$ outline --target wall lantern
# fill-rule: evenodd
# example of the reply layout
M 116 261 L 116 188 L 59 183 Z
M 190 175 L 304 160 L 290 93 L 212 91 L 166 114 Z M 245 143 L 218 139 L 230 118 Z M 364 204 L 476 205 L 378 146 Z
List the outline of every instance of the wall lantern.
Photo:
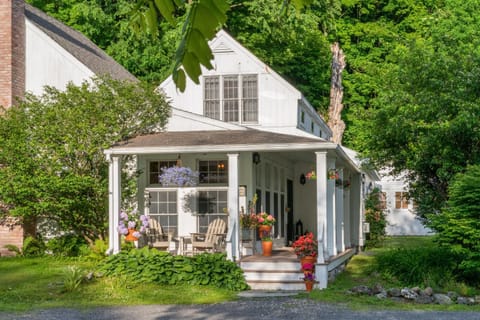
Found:
M 301 185 L 304 185 L 306 182 L 306 178 L 304 174 L 303 173 L 300 175 L 300 179 L 299 181 Z
M 255 165 L 257 165 L 261 162 L 260 155 L 258 152 L 254 152 L 252 156 L 252 160 Z

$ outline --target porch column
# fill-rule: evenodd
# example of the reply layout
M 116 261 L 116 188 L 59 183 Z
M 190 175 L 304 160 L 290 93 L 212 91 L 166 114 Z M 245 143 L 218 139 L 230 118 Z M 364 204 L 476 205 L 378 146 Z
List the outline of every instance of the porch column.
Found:
M 344 205 L 343 207 L 344 199 L 344 191 L 343 186 L 336 187 L 335 196 L 335 209 L 336 225 L 336 253 L 340 253 L 345 251 L 344 236 Z M 344 178 L 344 174 L 343 170 L 339 170 L 339 176 L 343 184 Z
M 227 154 L 228 158 L 228 202 L 229 224 L 229 228 L 227 236 L 227 258 L 232 261 L 234 261 L 240 257 L 239 238 L 240 227 L 239 222 L 239 209 L 238 186 L 238 163 L 239 153 L 233 154 Z
M 337 254 L 336 243 L 336 206 L 336 202 L 335 198 L 336 196 L 335 192 L 336 186 L 335 187 L 336 181 L 335 179 L 328 179 L 327 182 L 327 226 L 326 230 L 327 246 L 327 250 L 328 258 Z M 329 157 L 327 159 L 327 170 L 336 169 L 335 164 L 335 158 Z
M 351 229 L 350 231 L 351 225 L 350 227 L 351 216 L 350 201 L 351 203 L 350 195 L 351 185 L 350 186 L 350 187 L 345 190 L 344 191 L 344 244 L 346 248 L 350 248 L 351 246 Z M 350 185 L 352 182 L 350 179 Z
M 360 249 L 363 245 L 363 222 L 362 215 L 363 217 L 362 200 L 363 195 L 362 188 L 362 180 L 360 174 L 354 174 L 352 177 L 350 195 L 350 215 L 351 219 L 350 223 L 351 237 L 352 245 L 356 245 Z
M 317 175 L 316 186 L 317 190 L 316 195 L 317 211 L 317 230 L 318 252 L 317 263 L 321 264 L 325 263 L 326 241 L 326 233 L 327 211 L 327 199 L 325 195 L 327 194 L 327 151 L 322 151 L 320 152 L 315 152 L 316 158 L 316 169 Z
M 107 155 L 107 159 L 109 163 L 109 249 L 107 250 L 107 254 L 117 254 L 120 250 L 120 236 L 117 231 L 117 227 L 119 224 L 119 218 L 121 198 L 121 156 L 115 155 Z

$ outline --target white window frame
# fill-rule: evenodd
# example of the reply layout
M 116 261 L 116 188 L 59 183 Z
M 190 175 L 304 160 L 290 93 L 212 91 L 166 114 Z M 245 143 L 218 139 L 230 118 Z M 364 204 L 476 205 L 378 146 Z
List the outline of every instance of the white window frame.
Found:
M 259 113 L 259 97 L 258 92 L 259 82 L 257 74 L 228 74 L 222 75 L 204 76 L 203 95 L 203 103 L 204 101 L 203 114 L 207 117 L 233 123 L 258 123 Z M 248 86 L 249 81 L 255 80 L 256 86 Z M 231 84 L 233 86 L 226 87 L 227 84 Z

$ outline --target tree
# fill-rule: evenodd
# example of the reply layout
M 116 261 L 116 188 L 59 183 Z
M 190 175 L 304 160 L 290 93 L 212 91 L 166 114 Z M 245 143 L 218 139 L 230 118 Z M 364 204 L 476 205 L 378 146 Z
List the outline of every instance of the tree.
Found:
M 43 95 L 39 97 L 27 95 L 25 100 L 16 107 L 7 109 L 0 121 L 0 200 L 9 207 L 9 214 L 26 219 L 45 218 L 56 222 L 61 231 L 72 231 L 91 242 L 96 239 L 105 237 L 107 230 L 107 204 L 108 164 L 102 151 L 116 142 L 126 139 L 135 135 L 159 130 L 165 125 L 169 109 L 164 97 L 155 93 L 148 86 L 104 78 L 84 83 L 80 86 L 68 85 L 64 92 L 52 87 L 46 87 Z
M 227 12 L 229 8 L 229 0 L 190 0 L 187 2 L 183 0 L 163 0 L 159 1 L 149 0 L 135 0 L 136 6 L 132 13 L 132 22 L 143 30 L 147 30 L 155 36 L 158 32 L 158 20 L 162 17 L 173 25 L 175 24 L 176 15 L 177 11 L 185 9 L 187 13 L 183 26 L 181 39 L 176 51 L 175 60 L 172 73 L 172 77 L 176 85 L 180 91 L 184 91 L 186 84 L 186 75 L 198 85 L 202 65 L 208 69 L 214 69 L 210 62 L 213 58 L 212 52 L 208 45 L 208 41 L 214 38 L 217 30 L 227 21 Z M 283 5 L 287 5 L 291 4 L 299 11 L 305 6 L 311 4 L 314 0 L 279 1 Z
M 480 45 L 480 32 L 477 27 L 480 22 L 480 4 L 475 1 L 446 1 L 445 7 L 435 12 L 431 19 L 425 19 L 422 37 L 413 40 L 407 45 L 398 48 L 389 58 L 395 64 L 382 78 L 383 83 L 374 102 L 374 110 L 365 130 L 373 133 L 363 141 L 363 147 L 368 157 L 377 164 L 393 168 L 395 173 L 405 170 L 410 186 L 410 194 L 418 204 L 417 213 L 425 219 L 429 213 L 440 213 L 448 198 L 448 187 L 456 173 L 463 172 L 468 165 L 480 163 L 480 131 L 478 120 L 480 116 L 480 80 L 478 76 L 480 69 L 480 53 L 477 49 Z

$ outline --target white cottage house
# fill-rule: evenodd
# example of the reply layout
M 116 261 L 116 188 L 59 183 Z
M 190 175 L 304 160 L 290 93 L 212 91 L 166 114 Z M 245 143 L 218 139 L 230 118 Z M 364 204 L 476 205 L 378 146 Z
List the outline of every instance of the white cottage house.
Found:
M 229 259 L 237 261 L 249 252 L 242 247 L 239 214 L 245 211 L 255 194 L 258 198 L 256 211 L 265 211 L 275 216 L 276 222 L 273 229 L 275 249 L 291 244 L 300 233 L 312 231 L 320 243 L 316 271 L 320 287 L 326 288 L 329 272 L 345 262 L 364 244 L 363 221 L 363 198 L 365 181 L 371 178 L 360 170 L 356 162 L 342 146 L 330 142 L 331 130 L 299 91 L 235 40 L 222 29 L 210 43 L 214 56 L 214 70 L 204 70 L 199 86 L 188 79 L 185 93 L 178 92 L 170 77 L 158 87 L 171 99 L 172 114 L 165 132 L 136 137 L 113 146 L 105 152 L 110 164 L 110 254 L 120 251 L 120 237 L 116 230 L 121 202 L 121 178 L 122 159 L 127 155 L 136 157 L 138 170 L 142 173 L 139 178 L 138 203 L 141 211 L 158 219 L 164 229 L 169 229 L 180 242 L 192 233 L 205 231 L 210 221 L 216 218 L 224 219 L 228 226 L 226 251 Z M 197 187 L 165 187 L 159 184 L 158 176 L 162 167 L 175 165 L 180 159 L 182 166 L 193 168 L 201 174 Z M 334 170 L 341 180 L 329 179 L 328 174 Z M 313 170 L 317 179 L 306 179 Z M 182 250 L 175 243 L 170 250 Z

